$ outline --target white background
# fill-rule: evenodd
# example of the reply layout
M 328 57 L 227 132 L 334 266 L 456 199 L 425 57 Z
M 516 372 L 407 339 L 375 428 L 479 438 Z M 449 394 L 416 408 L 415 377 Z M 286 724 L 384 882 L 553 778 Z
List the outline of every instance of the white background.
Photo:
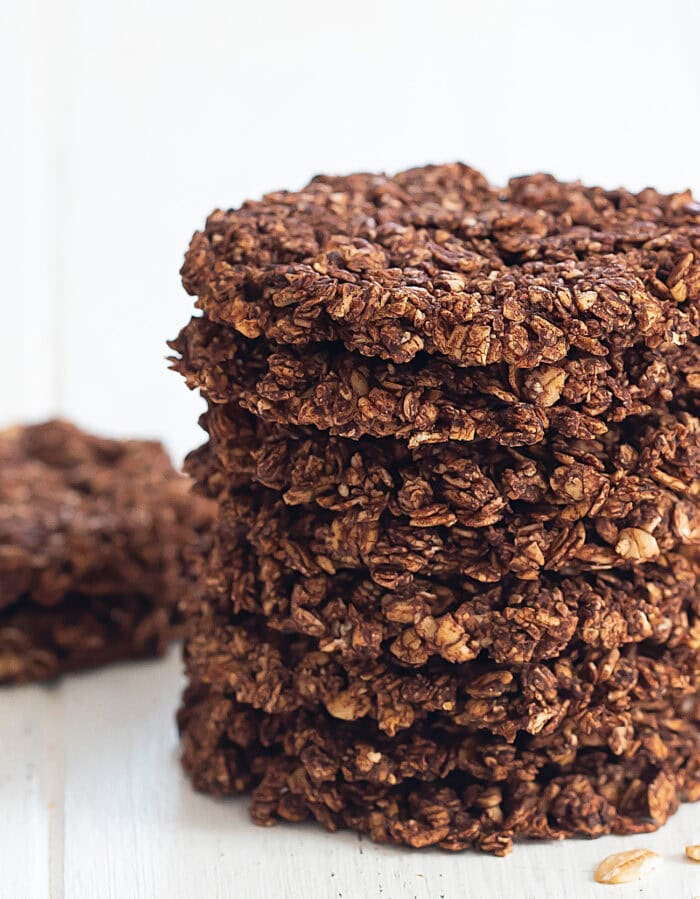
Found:
M 465 160 L 497 182 L 537 169 L 611 186 L 700 189 L 700 6 L 697 0 L 550 2 L 520 0 L 392 2 L 267 2 L 144 0 L 0 0 L 0 251 L 3 313 L 0 322 L 0 424 L 61 414 L 106 434 L 162 437 L 178 459 L 202 439 L 195 423 L 200 403 L 167 368 L 165 341 L 189 318 L 191 302 L 179 285 L 178 267 L 192 232 L 214 206 L 230 206 L 274 188 L 300 186 L 318 171 L 392 170 L 432 161 Z M 608 893 L 590 884 L 590 867 L 610 845 L 627 848 L 631 841 L 518 848 L 506 863 L 478 857 L 401 853 L 293 827 L 262 833 L 247 826 L 242 804 L 217 804 L 191 794 L 178 775 L 171 718 L 179 687 L 174 656 L 168 664 L 114 669 L 45 688 L 4 692 L 0 703 L 0 897 L 23 897 L 153 897 L 305 896 L 463 897 L 584 897 Z M 664 876 L 644 886 L 644 896 L 700 894 L 700 876 L 678 857 L 699 813 L 687 807 L 663 833 L 644 841 L 674 855 Z

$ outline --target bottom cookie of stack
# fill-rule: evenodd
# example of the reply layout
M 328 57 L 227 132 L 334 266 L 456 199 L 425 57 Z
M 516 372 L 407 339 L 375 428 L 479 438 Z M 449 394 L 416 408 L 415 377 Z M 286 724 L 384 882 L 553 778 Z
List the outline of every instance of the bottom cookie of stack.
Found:
M 510 851 L 515 838 L 558 838 L 647 832 L 658 828 L 677 808 L 680 800 L 700 799 L 700 714 L 691 699 L 675 705 L 659 702 L 633 710 L 637 738 L 621 758 L 604 748 L 583 746 L 562 753 L 559 737 L 521 735 L 512 743 L 481 731 L 458 726 L 435 713 L 390 738 L 371 721 L 338 721 L 320 708 L 303 708 L 292 713 L 271 714 L 252 707 L 201 682 L 188 687 L 179 715 L 184 765 L 197 789 L 222 796 L 252 791 L 251 817 L 259 824 L 314 818 L 331 830 L 348 828 L 370 836 L 374 841 L 457 850 L 473 847 L 502 856 Z

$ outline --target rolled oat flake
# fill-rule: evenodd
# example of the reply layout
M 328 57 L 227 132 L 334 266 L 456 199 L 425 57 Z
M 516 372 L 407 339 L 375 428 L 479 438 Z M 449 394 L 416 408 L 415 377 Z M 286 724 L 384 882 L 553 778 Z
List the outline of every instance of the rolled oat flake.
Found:
M 646 877 L 658 868 L 661 862 L 661 858 L 658 854 L 646 849 L 634 849 L 609 855 L 597 867 L 594 875 L 596 882 L 604 884 L 622 884 L 637 881 Z

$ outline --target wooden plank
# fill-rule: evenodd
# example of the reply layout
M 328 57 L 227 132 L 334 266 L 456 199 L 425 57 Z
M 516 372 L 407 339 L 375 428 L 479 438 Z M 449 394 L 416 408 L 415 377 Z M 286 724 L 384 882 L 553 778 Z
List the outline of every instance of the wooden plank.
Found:
M 0 836 L 0 897 L 11 899 L 47 899 L 59 899 L 62 895 L 62 794 L 61 698 L 55 691 L 36 686 L 0 690 Z
M 65 736 L 66 779 L 65 884 L 67 897 L 145 897 L 178 894 L 161 892 L 158 874 L 161 867 L 181 869 L 188 864 L 188 852 L 173 839 L 179 830 L 178 817 L 179 790 L 173 774 L 176 770 L 174 714 L 180 687 L 178 654 L 174 650 L 168 660 L 121 665 L 73 678 L 66 692 L 66 718 L 72 723 Z M 207 874 L 202 872 L 202 896 L 206 896 Z

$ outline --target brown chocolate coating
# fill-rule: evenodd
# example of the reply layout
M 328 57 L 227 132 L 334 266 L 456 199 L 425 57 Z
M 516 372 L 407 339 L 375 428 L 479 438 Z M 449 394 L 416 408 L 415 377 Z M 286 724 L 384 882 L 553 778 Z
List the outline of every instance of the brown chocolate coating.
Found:
M 174 632 L 178 605 L 190 587 L 183 556 L 201 539 L 212 512 L 207 502 L 191 493 L 188 479 L 175 472 L 163 448 L 156 442 L 109 440 L 89 435 L 61 420 L 12 430 L 0 434 L 0 683 L 51 678 L 69 670 L 92 667 L 112 660 L 163 653 Z
M 385 176 L 318 177 L 297 193 L 278 192 L 236 210 L 214 212 L 190 245 L 181 274 L 201 313 L 173 341 L 173 366 L 208 402 L 201 422 L 210 439 L 185 464 L 201 492 L 216 501 L 220 513 L 207 541 L 189 560 L 200 587 L 185 602 L 187 688 L 179 718 L 185 766 L 196 788 L 222 796 L 252 790 L 252 816 L 260 824 L 313 817 L 330 829 L 350 827 L 383 842 L 506 853 L 515 838 L 647 832 L 663 823 L 683 799 L 700 799 L 700 606 L 697 593 L 700 573 L 700 207 L 689 194 L 632 193 L 563 183 L 543 174 L 517 178 L 499 190 L 467 166 L 446 164 Z

